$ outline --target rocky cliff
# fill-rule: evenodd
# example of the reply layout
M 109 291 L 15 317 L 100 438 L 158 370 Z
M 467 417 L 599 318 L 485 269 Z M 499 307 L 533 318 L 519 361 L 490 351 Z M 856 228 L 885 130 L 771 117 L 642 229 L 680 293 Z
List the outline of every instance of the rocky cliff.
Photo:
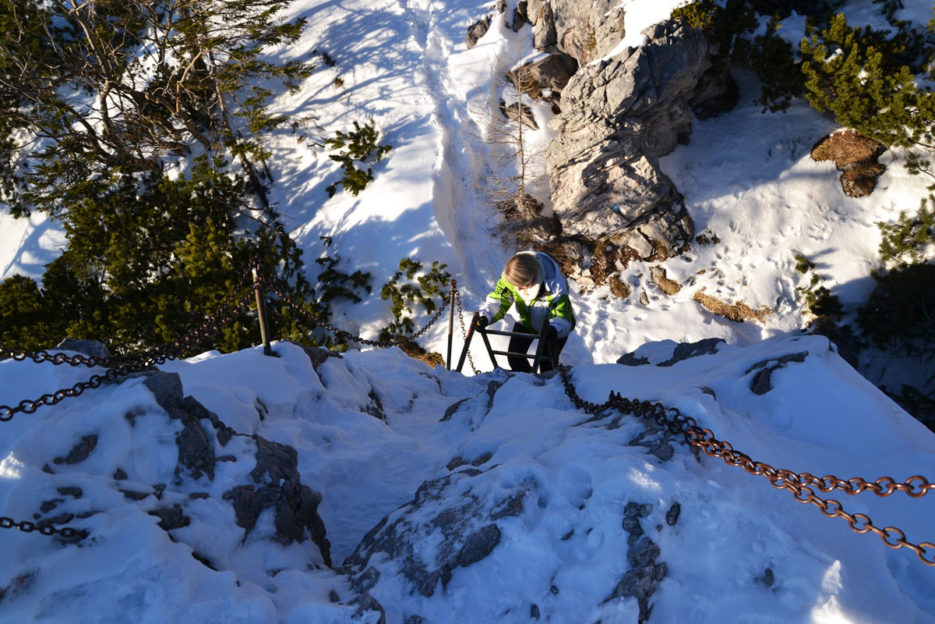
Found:
M 659 168 L 659 158 L 690 138 L 693 112 L 702 117 L 731 107 L 736 97 L 733 82 L 717 59 L 717 49 L 703 34 L 676 21 L 662 22 L 645 31 L 645 44 L 635 47 L 621 46 L 625 33 L 625 14 L 616 1 L 602 0 L 589 4 L 566 0 L 533 0 L 519 3 L 511 15 L 504 4 L 500 6 L 516 31 L 530 30 L 535 46 L 548 54 L 533 67 L 540 80 L 540 91 L 553 97 L 555 115 L 550 124 L 558 133 L 546 153 L 553 209 L 561 226 L 561 235 L 552 237 L 551 248 L 578 281 L 599 283 L 630 259 L 660 259 L 679 254 L 694 237 L 694 227 L 675 182 Z M 542 71 L 551 66 L 562 71 Z

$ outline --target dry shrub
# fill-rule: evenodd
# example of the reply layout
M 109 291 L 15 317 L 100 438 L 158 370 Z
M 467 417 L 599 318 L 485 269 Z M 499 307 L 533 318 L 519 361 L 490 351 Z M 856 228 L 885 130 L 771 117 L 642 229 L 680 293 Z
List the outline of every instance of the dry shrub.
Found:
M 850 197 L 865 197 L 871 194 L 875 187 L 878 178 L 885 171 L 885 167 L 879 163 L 871 162 L 863 162 L 848 168 L 842 173 L 841 178 L 842 187 L 845 193 Z
M 762 323 L 772 312 L 767 308 L 762 308 L 758 310 L 754 310 L 741 301 L 734 304 L 729 304 L 722 301 L 701 291 L 697 291 L 692 298 L 698 302 L 705 308 L 717 315 L 728 319 L 735 322 L 744 322 L 750 320 L 755 320 Z
M 846 130 L 829 135 L 822 140 L 812 149 L 811 156 L 816 161 L 833 160 L 838 170 L 843 172 L 840 178 L 844 192 L 847 196 L 856 198 L 869 196 L 874 189 L 878 178 L 885 171 L 885 167 L 877 162 L 878 157 L 887 149 L 882 143 L 866 137 L 853 130 Z
M 436 352 L 429 352 L 413 341 L 406 341 L 399 345 L 402 351 L 411 357 L 425 362 L 433 367 L 438 366 L 444 366 L 445 362 L 443 356 Z
M 631 291 L 629 285 L 624 282 L 616 275 L 611 275 L 609 279 L 609 287 L 613 295 L 620 299 L 624 299 L 630 297 Z
M 822 139 L 812 150 L 811 156 L 815 161 L 833 160 L 839 169 L 843 170 L 853 165 L 865 162 L 873 162 L 887 149 L 884 145 L 872 139 L 868 138 L 853 130 L 847 130 L 834 133 Z
M 680 291 L 682 287 L 680 283 L 667 277 L 667 271 L 662 267 L 654 266 L 650 268 L 650 273 L 652 281 L 665 293 L 670 296 L 674 295 Z

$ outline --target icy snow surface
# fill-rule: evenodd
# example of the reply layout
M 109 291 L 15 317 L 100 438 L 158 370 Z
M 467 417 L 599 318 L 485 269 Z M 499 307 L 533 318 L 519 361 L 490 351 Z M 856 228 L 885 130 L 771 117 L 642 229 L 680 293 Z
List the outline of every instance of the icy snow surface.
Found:
M 529 622 L 534 604 L 542 622 L 636 622 L 640 608 L 634 598 L 609 598 L 630 567 L 623 518 L 628 502 L 652 507 L 639 526 L 658 547 L 667 571 L 651 600 L 653 622 L 935 622 L 935 572 L 907 549 L 890 550 L 873 534 L 862 535 L 743 470 L 694 454 L 673 439 L 671 459 L 664 460 L 634 442 L 648 426 L 634 417 L 595 419 L 571 406 L 558 379 L 491 372 L 479 344 L 472 353 L 483 374 L 463 376 L 411 360 L 396 350 L 350 352 L 315 369 L 301 348 L 279 342 L 275 359 L 253 350 L 223 356 L 213 352 L 160 368 L 181 375 L 185 390 L 235 430 L 294 446 L 303 483 L 319 491 L 334 562 L 340 564 L 383 517 L 399 518 L 421 484 L 455 474 L 457 488 L 491 506 L 507 493 L 524 492 L 523 512 L 497 521 L 503 537 L 487 557 L 455 571 L 429 598 L 414 590 L 387 560 L 370 560 L 383 573 L 371 590 L 391 622 Z M 677 408 L 757 460 L 798 472 L 848 477 L 935 477 L 935 437 L 849 367 L 823 338 L 802 336 L 800 287 L 809 279 L 793 270 L 795 252 L 814 260 L 823 283 L 848 304 L 867 296 L 880 238 L 876 223 L 917 207 L 926 181 L 906 175 L 898 154 L 886 154 L 887 171 L 869 200 L 844 197 L 832 164 L 811 162 L 807 151 L 834 124 L 798 101 L 786 114 L 761 114 L 752 80 L 741 76 L 742 102 L 730 114 L 695 124 L 690 143 L 665 158 L 662 165 L 679 187 L 698 229 L 721 240 L 663 263 L 669 276 L 688 286 L 670 298 L 649 282 L 649 265 L 633 262 L 621 277 L 650 301 L 614 299 L 606 288 L 574 295 L 579 327 L 562 356 L 583 398 L 600 403 L 613 391 Z M 176 424 L 137 377 L 0 424 L 0 516 L 29 520 L 72 514 L 69 525 L 91 532 L 82 544 L 0 529 L 0 622 L 350 622 L 355 614 L 348 577 L 326 568 L 311 541 L 285 546 L 269 540 L 272 518 L 262 515 L 254 533 L 245 537 L 223 492 L 247 478 L 252 439 L 238 435 L 215 453 L 240 459 L 220 463 L 214 479 L 176 479 Z M 311 278 L 326 235 L 346 269 L 369 269 L 379 287 L 405 256 L 448 263 L 469 313 L 483 298 L 512 251 L 497 236 L 497 215 L 484 196 L 484 181 L 495 176 L 496 149 L 482 145 L 501 93 L 490 76 L 533 52 L 528 28 L 514 33 L 498 20 L 473 50 L 466 49 L 464 31 L 495 4 L 478 0 L 299 0 L 290 11 L 310 18 L 306 33 L 280 56 L 321 61 L 312 51 L 327 51 L 338 64 L 320 68 L 297 94 L 280 96 L 275 107 L 300 122 L 273 137 L 274 198 L 305 253 Z M 392 148 L 365 193 L 327 198 L 325 190 L 341 173 L 318 144 L 338 129 L 372 118 Z M 19 273 L 38 277 L 64 241 L 55 223 L 36 216 L 24 222 L 0 214 L 0 278 Z M 879 527 L 898 526 L 911 542 L 935 541 L 935 498 L 833 494 L 849 513 L 866 513 Z M 13 404 L 78 382 L 97 370 L 0 361 L 0 404 Z M 764 324 L 733 324 L 703 311 L 690 297 L 700 288 L 720 298 L 774 310 Z M 386 321 L 389 303 L 376 298 L 337 310 L 336 325 L 367 335 Z M 680 2 L 628 0 L 627 31 L 637 33 Z M 717 352 L 664 367 L 676 343 L 723 338 Z M 167 534 L 147 511 L 182 504 L 192 523 Z M 765 395 L 750 389 L 756 372 L 790 354 L 798 358 L 774 370 Z M 85 461 L 56 463 L 88 434 L 99 438 Z M 907 2 L 900 16 L 925 23 L 931 15 L 930 2 Z M 444 354 L 447 323 L 431 329 L 423 346 Z M 861 24 L 878 8 L 869 0 L 847 5 Z M 439 535 L 426 533 L 418 554 L 429 559 L 439 548 Z M 489 454 L 474 473 L 447 467 L 455 456 L 470 462 Z M 613 363 L 632 350 L 651 362 L 634 368 Z M 542 122 L 532 144 L 546 145 L 551 132 Z M 677 501 L 681 511 L 673 526 L 664 517 Z M 387 421 L 371 415 L 376 395 Z M 133 502 L 120 488 L 149 494 Z M 113 481 L 119 467 L 129 480 Z

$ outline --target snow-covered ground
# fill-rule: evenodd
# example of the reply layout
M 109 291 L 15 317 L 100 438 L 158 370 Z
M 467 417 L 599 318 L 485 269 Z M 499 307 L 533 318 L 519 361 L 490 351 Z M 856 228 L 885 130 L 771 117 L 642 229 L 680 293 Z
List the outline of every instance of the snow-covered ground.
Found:
M 526 492 L 524 511 L 499 523 L 503 536 L 488 558 L 455 570 L 449 583 L 428 598 L 411 589 L 388 561 L 370 560 L 384 574 L 370 592 L 386 608 L 388 622 L 499 622 L 530 622 L 533 603 L 542 620 L 561 622 L 633 622 L 639 616 L 634 598 L 605 601 L 627 570 L 628 534 L 620 528 L 627 502 L 653 506 L 640 525 L 659 547 L 668 572 L 653 596 L 652 621 L 863 622 L 935 622 L 935 571 L 906 549 L 893 550 L 771 487 L 767 481 L 675 445 L 674 458 L 665 461 L 630 443 L 646 426 L 629 417 L 613 430 L 570 406 L 559 382 L 497 372 L 470 376 L 430 368 L 393 350 L 351 352 L 314 370 L 301 349 L 280 343 L 276 360 L 251 351 L 221 356 L 215 353 L 161 367 L 180 373 L 185 389 L 236 431 L 295 446 L 302 481 L 324 495 L 320 510 L 339 565 L 383 516 L 402 517 L 421 482 L 446 477 L 451 458 L 493 455 L 477 475 L 460 474 L 455 488 L 493 504 L 504 493 Z M 635 293 L 622 301 L 603 288 L 573 296 L 579 326 L 562 355 L 583 397 L 601 403 L 610 390 L 679 408 L 752 457 L 791 470 L 850 477 L 935 478 L 935 437 L 847 366 L 823 338 L 802 336 L 801 287 L 811 278 L 793 270 L 796 252 L 814 261 L 823 283 L 847 306 L 869 295 L 880 235 L 875 223 L 917 208 L 926 181 L 906 174 L 894 153 L 883 157 L 888 168 L 870 199 L 845 198 L 832 164 L 811 162 L 807 152 L 835 124 L 798 101 L 785 113 L 761 113 L 753 80 L 741 75 L 742 99 L 735 111 L 696 124 L 690 142 L 665 158 L 662 166 L 677 184 L 698 229 L 720 239 L 661 264 L 685 289 L 670 297 L 651 284 L 648 263 L 632 262 L 621 275 Z M 480 303 L 513 251 L 498 234 L 498 215 L 482 189 L 497 155 L 482 142 L 500 94 L 491 72 L 532 52 L 529 27 L 516 34 L 499 22 L 469 51 L 464 31 L 495 4 L 478 0 L 299 0 L 290 11 L 310 18 L 304 37 L 281 56 L 319 61 L 326 51 L 337 65 L 318 69 L 298 94 L 282 96 L 275 105 L 298 123 L 273 137 L 273 199 L 305 252 L 310 274 L 327 235 L 346 270 L 369 270 L 379 288 L 403 257 L 445 262 L 458 283 L 467 312 Z M 67 512 L 93 536 L 81 546 L 7 529 L 0 538 L 0 622 L 91 622 L 350 622 L 348 577 L 327 570 L 311 542 L 283 546 L 269 540 L 269 518 L 246 540 L 222 494 L 252 468 L 243 461 L 221 464 L 215 479 L 174 481 L 176 428 L 139 380 L 129 380 L 0 425 L 0 516 L 24 520 Z M 341 174 L 319 142 L 372 117 L 393 150 L 374 170 L 375 180 L 360 196 L 325 191 Z M 37 216 L 22 222 L 0 213 L 0 278 L 19 273 L 38 277 L 64 241 L 55 224 Z M 933 498 L 835 494 L 849 513 L 867 513 L 879 527 L 896 526 L 913 542 L 935 541 Z M 88 378 L 88 370 L 0 361 L 0 404 L 13 404 Z M 763 323 L 732 323 L 708 313 L 691 299 L 697 290 L 774 311 Z M 641 349 L 654 364 L 667 360 L 675 343 L 724 338 L 719 352 L 666 367 L 613 365 L 622 354 Z M 371 337 L 389 318 L 389 304 L 377 298 L 339 310 L 334 324 Z M 638 32 L 680 1 L 626 0 L 628 33 Z M 805 351 L 809 356 L 773 372 L 773 389 L 761 396 L 750 391 L 754 364 Z M 177 501 L 192 518 L 191 526 L 165 533 L 145 511 Z M 164 494 L 131 502 L 112 479 L 119 466 L 140 491 L 168 483 Z M 88 459 L 73 465 L 51 464 L 91 432 L 99 443 Z M 848 3 L 856 23 L 881 22 L 872 0 Z M 932 16 L 931 2 L 907 1 L 900 15 L 924 23 Z M 422 346 L 445 354 L 447 323 L 430 330 Z M 364 412 L 375 393 L 388 416 L 385 423 Z M 222 453 L 245 457 L 251 442 L 237 437 Z M 543 129 L 532 141 L 543 146 L 549 139 L 544 109 L 535 109 Z M 426 532 L 423 556 L 431 559 L 439 537 Z M 671 527 L 664 516 L 677 501 L 682 515 Z M 485 371 L 486 356 L 477 345 L 473 358 Z M 193 559 L 192 550 L 211 561 L 217 572 Z M 441 423 L 449 407 L 465 402 Z M 42 503 L 62 499 L 45 513 Z
M 495 8 L 492 1 L 348 0 L 340 3 L 298 0 L 285 17 L 305 15 L 310 22 L 300 42 L 280 52 L 282 59 L 306 59 L 320 67 L 297 94 L 280 96 L 273 107 L 295 121 L 272 138 L 273 199 L 303 250 L 310 278 L 314 280 L 326 236 L 333 242 L 327 253 L 341 257 L 341 269 L 371 271 L 377 291 L 405 257 L 444 262 L 458 283 L 468 314 L 484 299 L 514 249 L 499 233 L 500 218 L 483 187 L 505 173 L 497 168 L 497 147 L 484 144 L 499 124 L 497 108 L 505 85 L 492 76 L 533 52 L 529 25 L 515 33 L 498 19 L 473 49 L 466 49 L 466 28 Z M 650 263 L 631 262 L 620 277 L 633 288 L 628 300 L 616 299 L 606 287 L 575 295 L 574 302 L 579 324 L 564 353 L 568 364 L 609 362 L 649 341 L 668 339 L 684 342 L 717 336 L 738 345 L 799 331 L 804 325 L 802 288 L 812 277 L 794 271 L 796 253 L 813 260 L 822 283 L 850 307 L 864 301 L 874 285 L 869 272 L 879 264 L 877 223 L 916 209 L 926 193 L 926 179 L 906 174 L 899 154 L 888 152 L 881 161 L 888 166 L 871 198 L 855 199 L 843 195 L 833 163 L 812 161 L 808 154 L 815 142 L 836 126 L 799 100 L 786 113 L 764 113 L 754 102 L 758 89 L 751 77 L 740 75 L 742 98 L 735 110 L 708 121 L 695 121 L 691 142 L 663 159 L 663 168 L 677 184 L 699 233 L 718 237 L 717 245 L 694 245 L 692 251 L 659 264 L 685 287 L 675 297 L 664 294 L 649 279 Z M 339 165 L 329 158 L 323 140 L 372 118 L 392 152 L 374 167 L 375 180 L 358 197 L 341 191 L 329 200 L 325 188 L 341 178 Z M 63 243 L 62 233 L 40 215 L 22 222 L 0 213 L 0 279 L 18 273 L 38 277 Z M 370 337 L 390 319 L 389 302 L 375 298 L 338 310 L 337 325 Z M 721 299 L 773 311 L 763 323 L 734 324 L 709 313 L 691 298 L 700 289 Z M 632 36 L 679 5 L 680 1 L 625 0 L 627 33 Z M 854 24 L 886 25 L 872 0 L 854 0 L 845 7 Z M 551 136 L 548 106 L 535 107 L 541 130 L 527 133 L 531 151 L 544 148 Z M 930 2 L 907 2 L 897 16 L 925 24 L 932 15 Z M 440 323 L 423 339 L 423 346 L 444 354 L 447 328 Z M 803 34 L 802 18 L 793 15 L 781 31 L 794 42 Z M 548 206 L 547 184 L 543 175 L 531 184 Z M 322 52 L 334 59 L 334 67 L 323 63 Z
M 343 576 L 326 568 L 311 541 L 285 546 L 272 540 L 272 513 L 266 510 L 249 534 L 239 527 L 225 492 L 249 480 L 254 440 L 237 435 L 223 446 L 203 423 L 218 459 L 212 480 L 179 468 L 174 438 L 182 426 L 162 409 L 139 377 L 4 422 L 0 453 L 0 516 L 33 521 L 65 515 L 70 526 L 91 532 L 79 545 L 13 530 L 0 531 L 0 622 L 351 622 L 356 611 L 349 579 L 372 567 L 380 577 L 369 593 L 386 609 L 387 622 L 529 622 L 533 604 L 544 622 L 636 622 L 639 606 L 634 598 L 609 599 L 636 557 L 626 517 L 636 507 L 642 534 L 660 549 L 648 562 L 666 569 L 650 599 L 653 622 L 935 622 L 935 572 L 907 549 L 890 550 L 873 534 L 862 535 L 756 476 L 689 450 L 631 415 L 614 422 L 615 411 L 593 419 L 570 403 L 558 376 L 546 379 L 500 372 L 467 377 L 408 358 L 397 350 L 352 352 L 314 367 L 302 348 L 279 342 L 274 359 L 255 349 L 227 355 L 212 353 L 159 367 L 180 375 L 184 389 L 240 434 L 255 434 L 296 448 L 302 482 L 323 493 L 321 511 L 336 566 L 352 554 L 365 534 L 385 516 L 411 532 L 396 531 L 429 570 L 466 535 L 496 518 L 500 538 L 487 557 L 452 570 L 450 580 L 427 596 L 406 578 L 402 560 L 377 553 Z M 935 437 L 850 368 L 821 337 L 770 339 L 749 347 L 721 345 L 718 352 L 658 367 L 672 355 L 674 344 L 649 345 L 638 354 L 653 362 L 642 366 L 582 365 L 570 373 L 581 398 L 601 404 L 612 390 L 675 407 L 755 459 L 796 472 L 903 479 L 932 469 Z M 914 543 L 932 539 L 935 493 L 916 500 L 898 492 L 890 497 L 815 493 L 841 502 L 846 512 L 867 514 L 878 527 L 896 526 Z M 89 376 L 85 369 L 7 360 L 0 363 L 0 405 L 73 384 Z M 775 370 L 765 395 L 751 390 L 758 364 L 797 354 L 808 354 Z M 190 523 L 165 532 L 149 512 L 178 505 Z M 460 536 L 443 541 L 439 520 L 448 508 L 462 524 Z M 71 451 L 89 436 L 98 436 L 87 459 L 75 462 Z M 415 494 L 423 482 L 442 492 L 439 501 Z M 506 501 L 520 501 L 511 513 L 490 514 Z M 376 612 L 365 612 L 359 621 L 376 622 Z M 385 421 L 372 414 L 376 396 Z

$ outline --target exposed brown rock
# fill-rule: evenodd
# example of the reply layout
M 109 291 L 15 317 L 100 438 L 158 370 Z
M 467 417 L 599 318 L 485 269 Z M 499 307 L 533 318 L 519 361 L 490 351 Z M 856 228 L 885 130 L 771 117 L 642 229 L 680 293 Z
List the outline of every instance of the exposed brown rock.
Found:
M 674 295 L 682 289 L 682 285 L 678 282 L 667 277 L 666 271 L 663 267 L 657 266 L 650 267 L 650 273 L 652 281 L 664 292 L 668 295 Z
M 677 23 L 663 23 L 645 31 L 650 41 L 640 48 L 629 48 L 599 63 L 581 65 L 561 93 L 561 114 L 549 123 L 558 133 L 547 149 L 547 163 L 553 207 L 566 235 L 576 235 L 595 241 L 610 240 L 615 246 L 644 259 L 660 260 L 678 255 L 694 236 L 694 226 L 674 182 L 659 168 L 658 159 L 686 140 L 691 130 L 691 111 L 696 93 L 703 92 L 708 97 L 708 90 L 698 88 L 712 66 L 713 48 L 701 33 L 681 28 Z M 563 46 L 561 33 L 559 47 L 565 53 L 580 59 L 574 51 Z M 563 5 L 563 10 L 575 14 L 576 9 Z M 579 27 L 577 35 L 588 34 Z M 557 23 L 561 14 L 555 10 Z
M 631 293 L 631 288 L 616 275 L 612 275 L 609 280 L 609 286 L 612 293 L 617 297 L 623 299 L 628 298 Z
M 736 322 L 744 322 L 750 320 L 762 322 L 772 313 L 768 308 L 762 308 L 758 310 L 754 310 L 742 301 L 734 304 L 729 304 L 705 293 L 701 291 L 697 291 L 692 298 L 698 302 L 705 308 L 715 314 Z
M 850 197 L 865 197 L 871 194 L 880 175 L 886 170 L 877 160 L 886 150 L 886 146 L 853 130 L 844 130 L 828 135 L 816 144 L 811 153 L 811 157 L 816 161 L 833 160 L 838 170 L 843 172 L 840 178 L 844 192 Z

